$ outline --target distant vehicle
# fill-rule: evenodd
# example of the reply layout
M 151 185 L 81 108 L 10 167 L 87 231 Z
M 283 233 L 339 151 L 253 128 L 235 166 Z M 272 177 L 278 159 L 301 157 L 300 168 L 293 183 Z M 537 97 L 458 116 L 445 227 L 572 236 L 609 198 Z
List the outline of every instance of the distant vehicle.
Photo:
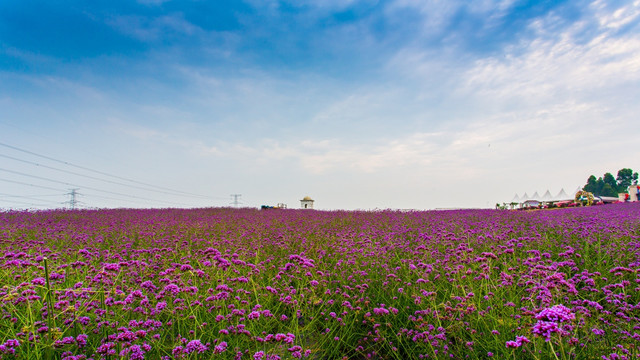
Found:
M 267 205 L 261 205 L 261 210 L 278 209 L 286 209 L 287 207 L 287 205 L 283 203 L 279 203 L 275 206 Z

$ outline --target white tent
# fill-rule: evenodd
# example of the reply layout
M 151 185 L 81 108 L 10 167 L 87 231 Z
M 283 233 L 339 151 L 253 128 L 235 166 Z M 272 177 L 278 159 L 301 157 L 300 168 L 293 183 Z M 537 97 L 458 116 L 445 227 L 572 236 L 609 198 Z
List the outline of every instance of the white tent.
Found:
M 526 192 L 525 193 L 521 198 L 520 200 L 523 202 L 530 199 L 530 198 Z
M 513 203 L 518 203 L 520 202 L 520 198 L 516 193 L 514 197 L 511 201 Z
M 575 195 L 580 191 L 582 191 L 582 187 L 578 187 L 572 194 L 572 198 L 573 196 L 575 199 Z
M 536 200 L 540 200 L 540 196 L 537 191 L 531 196 L 531 199 Z
M 552 199 L 555 200 L 569 200 L 570 198 L 570 197 L 565 191 L 563 187 L 560 192 Z
M 553 198 L 549 190 L 547 190 L 542 197 L 542 199 L 540 200 L 547 201 L 551 201 Z

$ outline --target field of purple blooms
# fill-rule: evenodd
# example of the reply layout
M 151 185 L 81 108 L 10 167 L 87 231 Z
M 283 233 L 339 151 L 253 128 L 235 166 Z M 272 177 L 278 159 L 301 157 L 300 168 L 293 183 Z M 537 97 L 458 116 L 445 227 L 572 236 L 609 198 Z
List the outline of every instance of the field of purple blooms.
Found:
M 470 210 L 415 212 L 385 211 L 370 212 L 231 209 L 94 210 L 18 212 L 0 212 L 0 359 L 293 359 L 611 359 L 640 358 L 640 203 L 543 211 Z

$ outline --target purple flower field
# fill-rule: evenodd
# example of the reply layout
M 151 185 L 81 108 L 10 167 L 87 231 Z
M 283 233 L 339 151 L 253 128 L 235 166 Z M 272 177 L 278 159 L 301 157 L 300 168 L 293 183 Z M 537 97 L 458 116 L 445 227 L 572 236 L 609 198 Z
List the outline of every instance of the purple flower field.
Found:
M 387 211 L 370 212 L 230 209 L 196 209 L 0 212 L 0 359 L 293 359 L 631 359 L 640 357 L 640 203 L 592 207 L 531 212 L 486 210 L 411 212 Z

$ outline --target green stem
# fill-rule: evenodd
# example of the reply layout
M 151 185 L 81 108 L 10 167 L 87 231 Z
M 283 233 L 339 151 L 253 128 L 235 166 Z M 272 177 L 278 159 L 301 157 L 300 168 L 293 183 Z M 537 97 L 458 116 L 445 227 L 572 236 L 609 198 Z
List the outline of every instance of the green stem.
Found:
M 558 360 L 559 360 L 558 356 L 557 355 L 553 346 L 553 345 L 552 341 L 549 341 L 549 344 L 550 346 L 555 359 Z
M 45 352 L 45 358 L 50 359 L 52 356 L 51 352 L 52 348 L 53 341 L 55 340 L 53 334 L 55 326 L 55 319 L 53 316 L 53 304 L 51 294 L 51 289 L 49 276 L 48 265 L 48 261 L 47 257 L 44 257 L 44 264 L 46 287 L 47 316 L 47 324 L 49 328 L 48 335 L 51 341 L 50 346 L 47 346 Z
M 45 256 L 44 261 L 44 265 L 46 285 L 46 289 L 47 311 L 47 316 L 49 329 L 50 333 L 56 326 L 55 319 L 53 316 L 53 304 L 51 296 L 51 289 L 49 277 L 48 260 Z

